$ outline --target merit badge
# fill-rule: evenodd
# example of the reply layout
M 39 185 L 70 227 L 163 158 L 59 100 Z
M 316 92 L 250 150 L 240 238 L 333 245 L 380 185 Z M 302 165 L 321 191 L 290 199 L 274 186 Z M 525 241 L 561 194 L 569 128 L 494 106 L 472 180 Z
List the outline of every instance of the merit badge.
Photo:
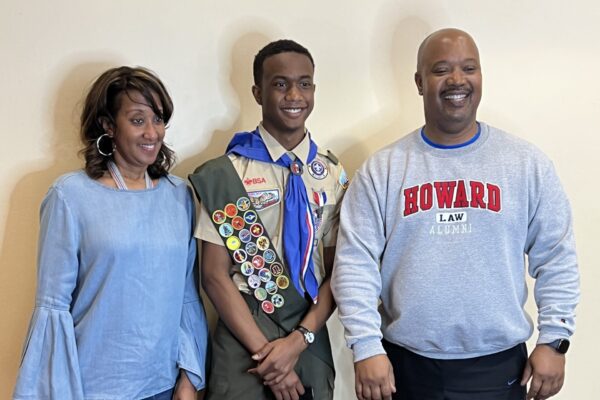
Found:
M 257 220 L 257 216 L 256 212 L 252 210 L 249 210 L 245 212 L 243 217 L 245 222 L 249 224 L 254 224 Z
M 266 300 L 262 302 L 261 306 L 263 311 L 268 314 L 272 314 L 274 311 L 274 305 L 270 301 Z
M 289 285 L 289 280 L 286 276 L 282 275 L 279 275 L 276 280 L 277 286 L 281 289 L 286 289 Z
M 213 222 L 217 224 L 221 224 L 226 221 L 226 216 L 223 210 L 217 210 L 213 212 L 212 216 Z
M 226 241 L 226 245 L 228 249 L 233 251 L 239 249 L 241 242 L 238 237 L 234 236 L 229 236 Z
M 344 171 L 343 167 L 339 177 L 339 182 L 343 189 L 347 189 L 347 188 L 349 184 L 349 180 L 347 177 L 345 170 Z
M 232 219 L 231 224 L 235 230 L 240 230 L 244 227 L 245 223 L 242 217 L 238 216 L 237 216 Z
M 271 299 L 271 300 L 273 304 L 276 308 L 281 308 L 284 304 L 284 297 L 280 294 L 274 294 Z
M 309 174 L 314 178 L 320 180 L 324 179 L 328 174 L 328 170 L 326 164 L 318 159 L 314 159 L 309 165 Z
M 264 251 L 268 249 L 270 243 L 269 239 L 265 236 L 261 236 L 256 241 L 258 249 Z
M 254 242 L 249 242 L 245 245 L 245 249 L 248 255 L 253 256 L 257 254 L 258 250 L 258 248 Z
M 266 281 L 265 287 L 266 291 L 271 295 L 275 294 L 277 292 L 278 288 L 275 282 L 271 280 L 270 279 L 267 283 Z
M 264 251 L 263 256 L 266 262 L 270 264 L 274 262 L 276 258 L 276 256 L 275 252 L 271 249 L 268 249 Z
M 259 269 L 263 268 L 265 262 L 263 257 L 259 255 L 255 255 L 252 259 L 252 263 L 254 267 L 254 268 Z
M 245 261 L 247 262 L 243 262 L 240 268 L 243 275 L 248 276 L 252 275 L 254 271 L 254 268 L 251 262 Z
M 224 207 L 224 211 L 227 216 L 231 218 L 235 217 L 237 215 L 238 211 L 237 207 L 233 203 L 229 203 Z
M 241 231 L 240 229 L 239 236 L 240 240 L 244 243 L 248 243 L 251 239 L 251 234 L 249 230 L 247 229 L 242 229 Z
M 295 160 L 291 163 L 290 168 L 290 170 L 292 174 L 297 175 L 302 175 L 303 171 L 303 167 L 301 162 L 299 160 Z
M 280 202 L 280 194 L 278 189 L 271 190 L 266 190 L 260 191 L 248 192 L 248 195 L 252 203 L 256 210 L 262 210 L 275 205 Z
M 238 249 L 234 251 L 233 256 L 234 260 L 239 264 L 244 263 L 247 259 L 247 254 L 244 250 L 240 249 Z
M 226 222 L 219 227 L 219 232 L 221 236 L 225 237 L 229 237 L 233 234 L 234 230 L 232 226 Z
M 254 292 L 254 296 L 260 301 L 262 301 L 266 299 L 267 297 L 267 292 L 265 288 L 259 287 L 257 288 L 256 288 Z
M 266 282 L 267 282 L 271 280 L 271 273 L 268 268 L 263 268 L 259 270 L 258 275 L 261 281 Z
M 278 263 L 273 263 L 270 268 L 272 273 L 272 275 L 277 276 L 281 275 L 283 272 L 283 267 Z
M 254 289 L 258 288 L 261 284 L 260 278 L 256 275 L 249 275 L 247 281 L 250 288 Z
M 246 197 L 242 197 L 238 199 L 236 203 L 237 208 L 241 211 L 245 211 L 249 209 L 250 205 L 250 200 Z
M 251 234 L 255 237 L 259 237 L 263 234 L 264 230 L 261 224 L 257 223 L 251 225 L 250 230 Z

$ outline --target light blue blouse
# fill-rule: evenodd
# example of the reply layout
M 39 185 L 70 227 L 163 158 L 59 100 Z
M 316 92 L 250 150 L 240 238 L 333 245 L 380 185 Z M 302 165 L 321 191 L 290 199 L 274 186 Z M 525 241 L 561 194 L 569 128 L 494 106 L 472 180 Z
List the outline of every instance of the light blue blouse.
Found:
M 23 357 L 14 394 L 15 399 L 133 400 L 151 396 L 174 386 L 180 369 L 184 369 L 197 390 L 205 386 L 205 358 L 207 342 L 207 328 L 205 316 L 197 290 L 196 245 L 193 237 L 194 205 L 190 190 L 183 180 L 173 176 L 163 177 L 154 188 L 140 191 L 122 191 L 107 187 L 89 178 L 82 170 L 61 176 L 49 190 L 42 204 L 38 259 L 38 283 L 35 307 L 23 353 Z

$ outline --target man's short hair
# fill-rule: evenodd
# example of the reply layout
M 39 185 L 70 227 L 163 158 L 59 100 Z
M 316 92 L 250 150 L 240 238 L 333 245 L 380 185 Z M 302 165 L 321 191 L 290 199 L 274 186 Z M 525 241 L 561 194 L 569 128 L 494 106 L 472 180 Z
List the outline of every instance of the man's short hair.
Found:
M 293 52 L 305 55 L 309 58 L 313 67 L 315 66 L 312 56 L 307 49 L 293 40 L 285 39 L 281 39 L 268 44 L 259 51 L 255 56 L 253 64 L 253 73 L 255 85 L 260 86 L 263 72 L 263 65 L 266 58 L 278 54 L 288 52 Z

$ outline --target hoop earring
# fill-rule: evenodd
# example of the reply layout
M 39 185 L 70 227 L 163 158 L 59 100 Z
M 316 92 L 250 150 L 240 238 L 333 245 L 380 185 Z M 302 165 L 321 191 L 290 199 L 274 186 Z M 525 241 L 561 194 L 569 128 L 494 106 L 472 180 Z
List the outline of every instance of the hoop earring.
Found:
M 99 153 L 103 156 L 107 157 L 111 156 L 114 152 L 115 147 L 111 137 L 107 134 L 105 133 L 98 137 L 96 141 L 96 146 Z M 110 141 L 110 145 L 111 151 L 108 153 L 105 152 L 100 148 L 103 147 L 101 142 L 104 137 L 108 138 Z

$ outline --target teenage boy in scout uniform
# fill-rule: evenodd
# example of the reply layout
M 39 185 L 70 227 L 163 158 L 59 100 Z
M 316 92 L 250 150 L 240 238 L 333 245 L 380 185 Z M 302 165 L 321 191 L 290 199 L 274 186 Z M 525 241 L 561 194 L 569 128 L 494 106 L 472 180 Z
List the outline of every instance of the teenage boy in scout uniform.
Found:
M 328 335 L 325 324 L 335 307 L 329 283 L 337 235 L 339 206 L 348 182 L 344 170 L 334 155 L 318 148 L 304 125 L 313 108 L 315 85 L 313 81 L 314 63 L 309 51 L 292 40 L 279 40 L 264 47 L 255 57 L 253 95 L 262 109 L 262 122 L 254 131 L 237 133 L 228 146 L 226 155 L 209 161 L 189 177 L 202 204 L 196 234 L 202 245 L 202 284 L 220 316 L 212 340 L 212 362 L 207 394 L 207 399 L 296 399 L 301 398 L 332 399 L 334 372 Z

